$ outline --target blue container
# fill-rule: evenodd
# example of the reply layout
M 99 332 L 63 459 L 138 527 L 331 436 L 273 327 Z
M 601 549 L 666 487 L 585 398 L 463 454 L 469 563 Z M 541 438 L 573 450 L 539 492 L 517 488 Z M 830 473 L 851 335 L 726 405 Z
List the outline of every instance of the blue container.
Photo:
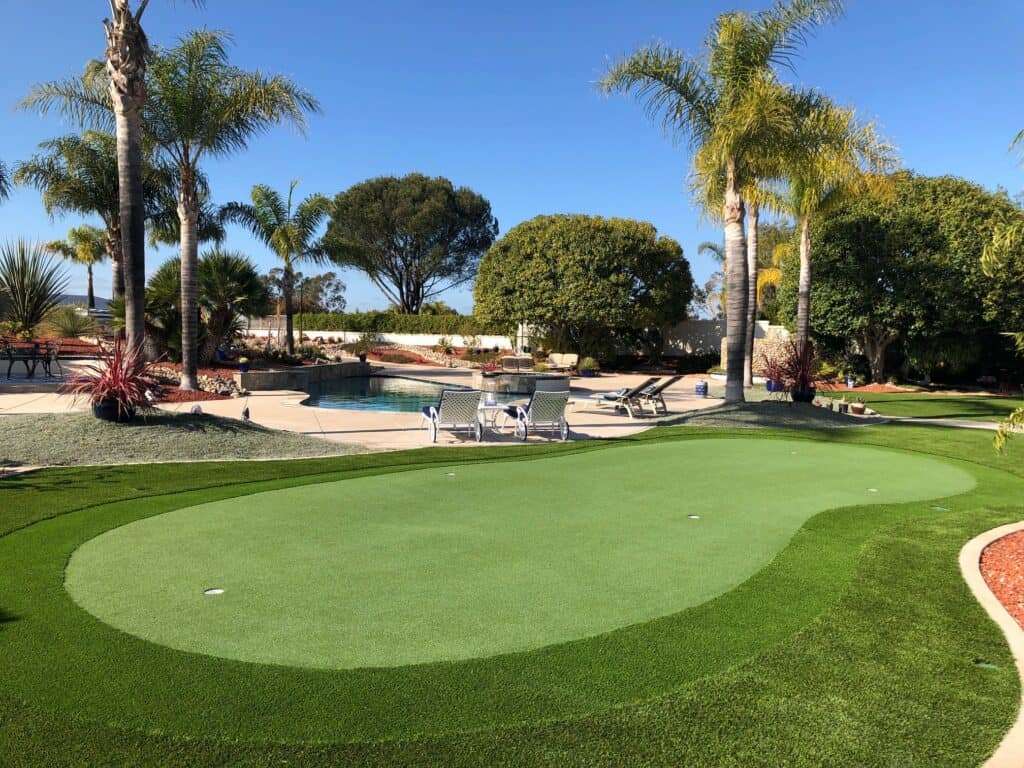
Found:
M 695 383 L 695 394 L 699 397 L 703 398 L 708 396 L 709 389 L 707 381 L 702 380 Z

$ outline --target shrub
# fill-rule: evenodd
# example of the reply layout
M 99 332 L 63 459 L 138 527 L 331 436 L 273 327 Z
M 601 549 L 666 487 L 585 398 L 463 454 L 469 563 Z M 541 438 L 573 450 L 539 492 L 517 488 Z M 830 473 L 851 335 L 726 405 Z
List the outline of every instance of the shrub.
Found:
M 581 372 L 585 371 L 592 372 L 600 371 L 600 365 L 597 360 L 592 357 L 585 357 L 578 363 L 577 370 Z
M 550 367 L 547 363 L 543 362 L 536 362 L 533 367 L 534 371 L 540 373 L 549 371 Z
M 4 300 L 6 318 L 15 334 L 24 337 L 31 337 L 35 329 L 58 304 L 67 284 L 67 274 L 63 267 L 51 257 L 42 245 L 30 243 L 24 240 L 5 243 L 0 249 L 0 293 Z
M 446 354 L 452 354 L 453 350 L 452 340 L 447 336 L 442 336 L 438 341 L 435 348 L 439 352 Z
M 336 331 L 390 333 L 431 334 L 470 336 L 491 333 L 502 333 L 508 330 L 486 324 L 471 315 L 416 315 L 385 311 L 344 313 L 313 313 L 296 315 L 295 324 L 304 328 L 321 331 Z
M 769 352 L 762 352 L 759 366 L 767 379 L 782 383 L 789 392 L 799 391 L 805 392 L 815 386 L 818 381 L 826 379 L 820 374 L 819 363 L 813 344 L 809 342 L 801 345 L 794 339 L 790 339 L 780 344 Z
M 296 356 L 301 359 L 318 360 L 327 360 L 329 356 L 318 346 L 308 342 L 299 345 L 296 349 Z
M 675 371 L 679 374 L 694 374 L 707 372 L 709 369 L 717 366 L 720 360 L 720 353 L 707 353 L 705 354 L 696 354 L 679 357 L 675 359 Z
M 88 315 L 71 306 L 56 307 L 48 313 L 44 322 L 45 329 L 57 337 L 70 339 L 95 334 L 97 330 L 97 323 Z
M 119 414 L 123 417 L 130 417 L 136 410 L 149 407 L 148 394 L 156 394 L 161 386 L 151 369 L 153 365 L 145 360 L 142 347 L 129 347 L 125 341 L 117 339 L 112 350 L 100 349 L 98 362 L 87 365 L 80 373 L 73 375 L 65 386 L 65 391 L 77 397 L 86 396 L 93 406 L 109 402 L 116 402 Z

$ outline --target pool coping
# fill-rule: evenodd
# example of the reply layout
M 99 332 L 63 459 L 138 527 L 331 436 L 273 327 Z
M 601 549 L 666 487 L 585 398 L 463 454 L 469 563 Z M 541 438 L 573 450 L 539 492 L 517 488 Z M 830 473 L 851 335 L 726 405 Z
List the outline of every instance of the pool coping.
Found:
M 1021 697 L 1016 720 L 996 749 L 984 764 L 982 768 L 1020 768 L 1024 754 L 1024 631 L 988 586 L 981 571 L 981 556 L 986 547 L 1004 537 L 1024 530 L 1024 521 L 997 527 L 983 533 L 968 541 L 960 551 L 959 562 L 962 576 L 976 599 L 1002 631 L 1014 659 L 1021 682 Z

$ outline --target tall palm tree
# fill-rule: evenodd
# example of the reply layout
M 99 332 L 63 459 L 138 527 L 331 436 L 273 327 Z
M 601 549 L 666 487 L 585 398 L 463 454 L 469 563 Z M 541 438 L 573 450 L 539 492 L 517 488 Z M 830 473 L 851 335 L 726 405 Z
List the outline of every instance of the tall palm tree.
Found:
M 47 250 L 68 260 L 86 267 L 87 275 L 87 300 L 89 309 L 95 309 L 95 299 L 93 277 L 93 267 L 103 262 L 108 256 L 108 245 L 106 232 L 102 229 L 88 225 L 82 225 L 70 229 L 66 240 L 50 241 L 46 246 Z
M 715 316 L 719 316 L 726 305 L 727 297 L 727 288 L 725 284 L 723 271 L 725 262 L 725 250 L 723 245 L 710 241 L 704 241 L 698 247 L 698 254 L 711 257 L 718 265 L 718 269 L 711 275 L 705 286 L 705 290 L 717 294 L 718 311 Z M 711 303 L 709 295 L 707 304 L 710 312 Z
M 286 318 L 286 344 L 289 355 L 294 353 L 293 318 L 295 275 L 295 266 L 302 261 L 321 262 L 324 257 L 317 238 L 317 233 L 321 225 L 330 214 L 331 202 L 325 195 L 314 194 L 296 204 L 294 199 L 298 181 L 292 181 L 286 198 L 267 185 L 255 185 L 251 192 L 251 203 L 232 202 L 221 208 L 224 221 L 243 225 L 271 249 L 283 264 L 281 290 Z
M 815 221 L 835 210 L 854 197 L 871 191 L 882 197 L 892 194 L 892 186 L 884 173 L 892 168 L 895 161 L 892 147 L 880 138 L 873 124 L 858 122 L 853 112 L 825 101 L 808 114 L 800 124 L 801 151 L 791 156 L 791 164 L 788 170 L 788 210 L 796 222 L 799 235 L 800 266 L 796 326 L 796 342 L 803 347 L 809 339 L 812 268 L 812 231 Z M 870 359 L 878 350 L 866 350 Z
M 702 157 L 697 182 L 709 186 L 721 179 L 723 192 L 720 209 L 725 235 L 728 298 L 727 321 L 727 402 L 743 402 L 743 367 L 747 313 L 747 273 L 745 252 L 743 187 L 750 183 L 753 163 L 771 151 L 778 128 L 780 90 L 771 67 L 789 63 L 795 49 L 812 27 L 836 16 L 841 10 L 841 0 L 780 0 L 771 9 L 752 15 L 736 12 L 719 15 L 706 41 L 704 56 L 696 57 L 658 45 L 644 48 L 611 66 L 599 85 L 604 92 L 635 93 L 652 116 L 660 116 L 665 129 L 683 134 Z
M 196 272 L 198 256 L 198 221 L 201 210 L 200 164 L 207 157 L 223 157 L 246 148 L 250 139 L 276 124 L 288 122 L 304 132 L 307 114 L 320 108 L 314 97 L 284 77 L 245 72 L 230 64 L 226 48 L 226 36 L 220 32 L 196 31 L 185 37 L 173 48 L 159 52 L 150 60 L 145 128 L 163 155 L 175 165 L 177 173 L 182 281 L 182 389 L 195 389 L 197 385 L 197 329 Z
M 151 51 L 141 22 L 150 0 L 140 0 L 133 12 L 130 0 L 109 0 L 111 18 L 103 20 L 107 44 L 105 66 L 108 93 L 114 117 L 119 178 L 119 214 L 122 237 L 122 256 L 127 277 L 125 288 L 125 326 L 129 344 L 141 345 L 144 339 L 145 297 L 145 218 L 143 178 L 143 113 L 147 98 L 147 67 Z M 203 0 L 192 0 L 193 5 L 201 5 Z

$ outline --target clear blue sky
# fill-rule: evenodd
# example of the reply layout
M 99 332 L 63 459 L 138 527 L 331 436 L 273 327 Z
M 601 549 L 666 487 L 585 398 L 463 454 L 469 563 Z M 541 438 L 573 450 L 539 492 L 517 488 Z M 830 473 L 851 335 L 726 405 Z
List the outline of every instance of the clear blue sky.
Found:
M 231 31 L 234 37 L 233 59 L 238 65 L 291 76 L 318 96 L 325 111 L 313 119 L 307 139 L 283 128 L 254 140 L 248 153 L 208 165 L 216 202 L 245 199 L 253 183 L 268 183 L 284 190 L 291 178 L 300 178 L 302 191 L 334 194 L 367 177 L 416 171 L 445 176 L 488 197 L 503 231 L 539 213 L 574 212 L 642 218 L 681 242 L 699 280 L 708 276 L 712 265 L 695 254 L 699 242 L 720 237 L 696 212 L 686 195 L 687 152 L 664 137 L 629 99 L 599 97 L 593 86 L 608 60 L 654 40 L 695 51 L 716 13 L 733 8 L 759 9 L 768 2 L 693 0 L 669 2 L 418 2 L 346 3 L 333 0 L 292 0 L 288 3 L 210 0 L 204 10 L 169 0 L 152 0 L 145 24 L 152 42 L 166 44 L 199 25 Z M 924 174 L 959 174 L 992 188 L 1001 185 L 1016 193 L 1024 184 L 1024 175 L 1007 152 L 1008 141 L 1024 126 L 1024 21 L 1018 0 L 957 3 L 928 0 L 848 0 L 847 17 L 819 32 L 797 61 L 797 81 L 820 88 L 877 123 L 899 149 L 905 165 Z M 70 130 L 59 120 L 16 111 L 15 105 L 33 83 L 72 75 L 102 51 L 105 0 L 3 0 L 6 75 L 0 83 L 0 102 L 5 108 L 0 155 L 9 165 L 30 155 L 38 142 Z M 0 237 L 55 238 L 77 222 L 73 217 L 49 221 L 34 190 L 21 189 L 0 210 Z M 350 309 L 384 307 L 385 301 L 364 277 L 345 272 Z M 274 264 L 264 248 L 235 228 L 227 246 L 244 250 L 264 269 Z M 444 297 L 464 312 L 472 307 L 468 288 Z M 109 269 L 99 269 L 97 293 L 109 296 Z M 167 248 L 147 255 L 149 271 L 172 254 Z M 75 271 L 72 291 L 84 291 L 84 272 Z

